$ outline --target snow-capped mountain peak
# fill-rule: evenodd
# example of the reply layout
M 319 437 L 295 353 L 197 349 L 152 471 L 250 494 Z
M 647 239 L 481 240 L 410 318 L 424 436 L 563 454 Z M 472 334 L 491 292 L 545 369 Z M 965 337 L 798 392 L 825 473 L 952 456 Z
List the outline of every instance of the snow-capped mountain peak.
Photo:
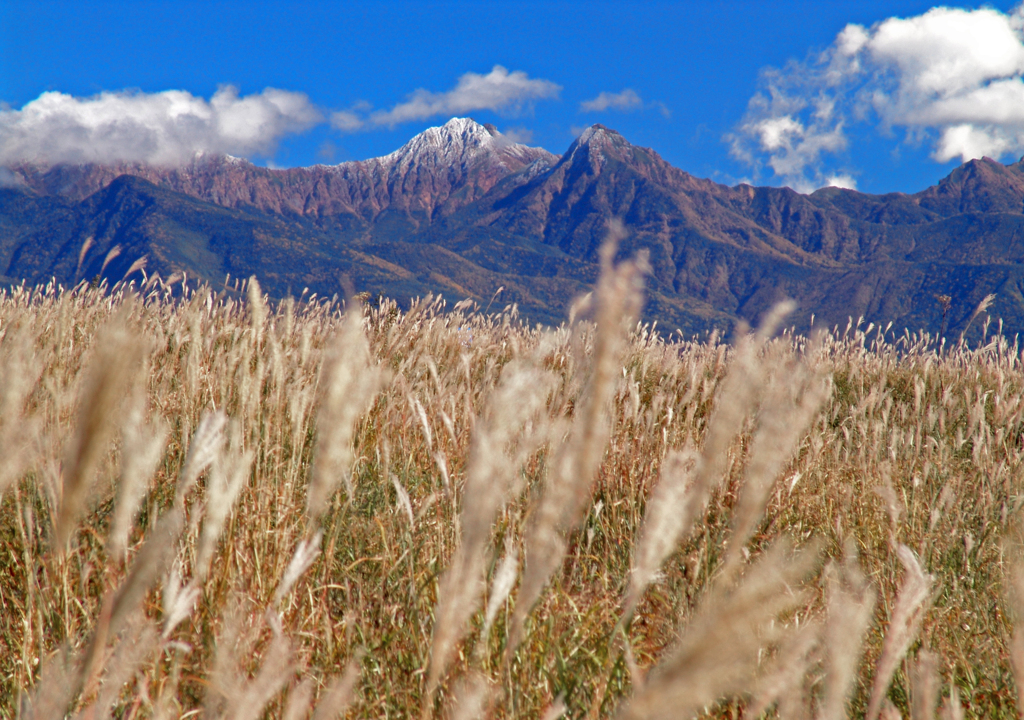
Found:
M 600 124 L 595 124 L 583 130 L 577 141 L 577 145 L 586 145 L 594 143 L 599 143 L 606 140 L 610 131 L 604 126 Z
M 588 153 L 601 157 L 601 151 L 605 149 L 630 145 L 619 133 L 600 124 L 595 124 L 585 129 L 570 147 L 563 159 L 571 161 L 581 149 L 586 149 Z
M 463 167 L 484 160 L 489 160 L 503 166 L 509 165 L 522 166 L 542 158 L 554 161 L 557 157 L 540 148 L 533 148 L 513 142 L 504 136 L 493 125 L 483 125 L 470 118 L 452 118 L 442 126 L 428 128 L 414 137 L 399 149 L 388 155 L 376 159 L 381 165 L 390 168 L 407 168 L 411 165 L 421 165 L 425 164 Z

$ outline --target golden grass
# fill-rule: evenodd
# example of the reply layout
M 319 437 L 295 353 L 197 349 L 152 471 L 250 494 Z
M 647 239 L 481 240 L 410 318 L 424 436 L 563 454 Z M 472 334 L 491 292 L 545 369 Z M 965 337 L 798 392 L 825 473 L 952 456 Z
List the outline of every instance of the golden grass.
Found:
M 1017 717 L 1015 678 L 1024 678 L 1024 636 L 1013 623 L 1024 616 L 1024 378 L 1019 347 L 998 336 L 975 350 L 854 324 L 810 340 L 778 329 L 786 310 L 734 343 L 669 341 L 634 321 L 643 260 L 612 267 L 609 252 L 597 292 L 573 310 L 574 323 L 552 330 L 524 326 L 513 307 L 492 315 L 429 298 L 402 312 L 388 300 L 364 309 L 324 300 L 269 304 L 253 281 L 239 294 L 149 280 L 145 286 L 13 289 L 0 297 L 0 717 L 315 717 L 781 717 Z

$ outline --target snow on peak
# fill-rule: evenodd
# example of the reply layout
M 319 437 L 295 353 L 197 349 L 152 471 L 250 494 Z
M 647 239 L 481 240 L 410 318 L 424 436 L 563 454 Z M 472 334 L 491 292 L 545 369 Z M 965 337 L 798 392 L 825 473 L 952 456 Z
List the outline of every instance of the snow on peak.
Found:
M 457 135 L 464 137 L 472 137 L 482 140 L 490 138 L 496 135 L 500 135 L 494 126 L 488 126 L 482 125 L 470 118 L 461 118 L 453 117 L 439 128 L 429 128 L 428 130 L 439 130 L 452 136 Z
M 253 164 L 248 159 L 239 157 L 224 153 L 204 150 L 201 149 L 194 152 L 189 162 L 182 165 L 182 167 L 192 167 L 207 166 L 212 164 L 249 165 Z
M 526 160 L 537 152 L 524 146 L 513 142 L 500 133 L 493 125 L 483 125 L 470 118 L 452 118 L 442 126 L 428 128 L 417 135 L 396 151 L 377 160 L 384 167 L 403 167 L 424 162 L 449 166 L 461 166 L 481 160 L 492 160 L 503 165 L 505 160 L 511 156 L 521 160 Z
M 586 148 L 591 161 L 603 162 L 605 158 L 602 150 L 614 147 L 628 146 L 628 142 L 618 133 L 600 124 L 596 124 L 589 127 L 580 134 L 571 146 L 563 158 L 562 162 L 571 162 L 582 148 Z
M 470 118 L 455 117 L 440 126 L 427 128 L 412 138 L 400 148 L 387 155 L 360 161 L 348 161 L 325 167 L 341 173 L 348 168 L 362 167 L 374 174 L 388 175 L 395 173 L 402 175 L 415 167 L 428 167 L 468 170 L 470 166 L 485 164 L 515 172 L 539 158 L 552 166 L 558 157 L 541 148 L 533 148 L 515 142 L 501 133 L 492 124 L 483 125 Z
M 442 126 L 428 128 L 415 136 L 402 147 L 381 159 L 383 164 L 402 164 L 427 158 L 446 163 L 461 162 L 469 159 L 483 151 L 492 149 L 495 144 L 494 135 L 481 125 L 468 118 L 453 118 Z
M 585 129 L 583 133 L 579 137 L 577 141 L 577 145 L 587 145 L 594 141 L 599 141 L 604 139 L 606 133 L 606 129 L 603 125 L 595 124 Z
M 626 142 L 619 133 L 600 124 L 595 124 L 585 129 L 577 139 L 575 144 L 578 148 L 580 146 L 595 145 L 599 146 L 607 144 L 618 145 Z

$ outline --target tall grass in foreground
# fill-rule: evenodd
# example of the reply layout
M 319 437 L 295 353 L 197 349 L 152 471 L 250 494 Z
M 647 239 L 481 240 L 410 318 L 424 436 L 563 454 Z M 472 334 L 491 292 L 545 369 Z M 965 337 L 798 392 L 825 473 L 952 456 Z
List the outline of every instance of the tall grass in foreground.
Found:
M 142 288 L 14 289 L 0 298 L 0 715 L 33 718 L 307 717 L 540 718 L 570 717 L 1005 718 L 1018 716 L 1017 683 L 1024 680 L 1024 635 L 1013 623 L 1024 615 L 1024 375 L 1019 348 L 998 336 L 982 348 L 935 351 L 930 338 L 896 337 L 857 325 L 810 340 L 782 331 L 786 307 L 732 344 L 669 342 L 636 322 L 643 262 L 613 267 L 608 252 L 598 290 L 573 310 L 581 320 L 554 330 L 529 329 L 511 307 L 491 316 L 429 298 L 403 312 L 387 300 L 366 308 L 316 300 L 270 307 L 253 281 L 244 300 L 204 288 L 175 291 L 155 278 Z

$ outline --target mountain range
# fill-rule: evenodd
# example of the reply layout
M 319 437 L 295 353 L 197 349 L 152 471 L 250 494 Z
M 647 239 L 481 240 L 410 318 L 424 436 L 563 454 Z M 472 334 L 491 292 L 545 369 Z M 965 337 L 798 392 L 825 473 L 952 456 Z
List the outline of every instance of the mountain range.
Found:
M 0 191 L 0 283 L 75 282 L 102 276 L 116 282 L 129 273 L 185 274 L 220 288 L 227 278 L 255 276 L 273 297 L 339 293 L 344 286 L 405 301 L 430 292 L 502 306 L 514 302 L 532 322 L 559 323 L 573 299 L 593 286 L 598 270 L 598 251 L 613 217 L 623 221 L 628 235 L 619 248 L 620 259 L 646 250 L 650 263 L 645 318 L 687 336 L 730 327 L 739 320 L 754 321 L 778 300 L 792 297 L 799 306 L 791 321 L 804 331 L 812 322 L 845 327 L 849 319 L 959 336 L 986 295 L 997 296 L 987 311 L 1010 335 L 1024 331 L 1024 166 L 986 159 L 968 161 L 932 187 L 915 194 L 872 195 L 832 187 L 805 194 L 778 187 L 727 186 L 690 175 L 602 125 L 588 127 L 561 156 L 510 141 L 491 126 L 460 117 L 419 134 L 393 154 L 369 160 L 291 169 L 268 169 L 228 155 L 197 155 L 184 167 L 164 168 L 136 164 L 43 166 L 24 164 L 9 167 Z M 976 320 L 969 331 L 979 335 L 983 323 Z

